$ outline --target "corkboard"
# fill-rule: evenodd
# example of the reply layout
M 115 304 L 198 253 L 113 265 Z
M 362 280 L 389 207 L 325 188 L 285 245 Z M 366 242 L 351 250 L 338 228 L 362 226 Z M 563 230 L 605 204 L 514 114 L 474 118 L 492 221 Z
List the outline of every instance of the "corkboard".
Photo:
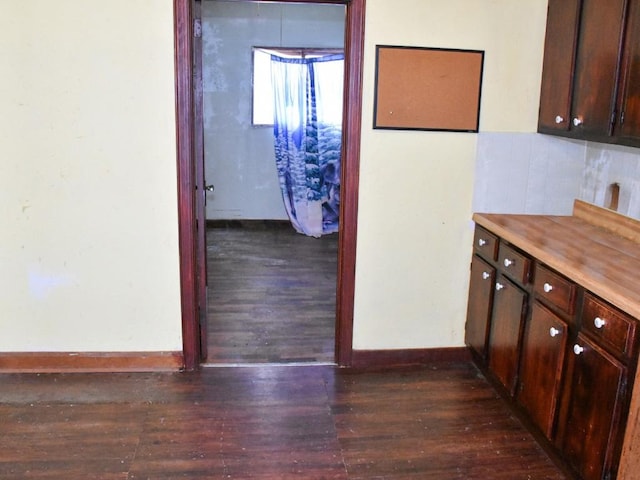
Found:
M 481 89 L 484 51 L 434 48 L 389 46 L 380 45 L 376 47 L 376 69 L 374 119 L 374 129 L 394 129 L 478 132 L 479 124 Z

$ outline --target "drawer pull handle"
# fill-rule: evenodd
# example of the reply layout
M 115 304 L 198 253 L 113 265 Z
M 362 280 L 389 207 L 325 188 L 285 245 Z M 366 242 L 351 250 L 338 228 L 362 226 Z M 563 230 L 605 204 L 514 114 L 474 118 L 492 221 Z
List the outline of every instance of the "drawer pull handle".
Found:
M 490 274 L 489 272 L 483 271 L 482 276 L 483 280 L 485 280 L 489 279 L 491 275 Z
M 552 285 L 548 283 L 544 283 L 543 288 L 544 292 L 547 293 L 551 292 L 553 290 L 553 286 Z
M 478 245 L 481 247 L 485 246 L 487 242 L 486 241 L 485 239 L 480 238 L 478 241 Z
M 579 355 L 584 352 L 584 347 L 581 346 L 577 344 L 575 344 L 573 348 L 575 355 Z
M 506 258 L 505 258 L 503 263 L 505 267 L 508 267 L 514 264 L 514 261 L 510 259 Z
M 549 333 L 551 337 L 555 337 L 559 335 L 561 332 L 560 330 L 554 327 L 551 327 L 549 331 Z
M 603 319 L 599 317 L 596 317 L 594 320 L 594 326 L 598 329 L 600 329 L 604 327 L 606 323 L 607 322 Z
M 504 287 L 504 285 L 500 283 L 496 283 L 496 287 L 495 287 L 497 291 L 499 291 L 503 289 Z
M 555 118 L 555 122 L 556 124 L 560 124 L 564 122 L 564 118 L 560 115 L 557 115 Z

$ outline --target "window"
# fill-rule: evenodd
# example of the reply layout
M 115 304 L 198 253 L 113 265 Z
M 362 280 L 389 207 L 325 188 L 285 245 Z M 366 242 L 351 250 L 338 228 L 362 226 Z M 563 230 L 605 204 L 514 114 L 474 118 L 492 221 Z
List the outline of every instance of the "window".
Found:
M 273 107 L 274 101 L 271 80 L 271 55 L 274 54 L 284 57 L 295 58 L 302 58 L 317 57 L 331 54 L 342 53 L 343 49 L 319 49 L 299 48 L 295 49 L 287 48 L 281 48 L 253 47 L 253 72 L 252 87 L 253 91 L 252 106 L 252 124 L 255 126 L 269 126 L 273 125 Z M 341 117 L 341 93 L 340 94 L 340 103 L 336 106 Z M 342 71 L 338 73 L 342 76 Z

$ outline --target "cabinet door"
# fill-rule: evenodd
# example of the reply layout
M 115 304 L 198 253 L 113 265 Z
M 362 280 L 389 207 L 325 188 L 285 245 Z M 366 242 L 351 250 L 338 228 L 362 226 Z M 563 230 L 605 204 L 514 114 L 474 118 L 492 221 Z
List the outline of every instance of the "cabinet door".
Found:
M 569 391 L 569 404 L 565 419 L 561 419 L 564 431 L 561 441 L 561 449 L 566 459 L 585 480 L 600 480 L 604 478 L 614 478 L 616 473 L 611 470 L 617 467 L 617 443 L 619 439 L 619 422 L 626 370 L 621 363 L 580 334 L 574 347 L 574 352 L 571 356 L 574 363 L 573 373 Z
M 512 397 L 515 392 L 515 387 L 518 369 L 519 353 L 519 345 L 527 302 L 527 294 L 509 280 L 504 275 L 500 275 L 496 281 L 490 333 L 488 357 L 489 357 L 489 369 L 504 386 Z
M 577 37 L 579 14 L 580 0 L 549 0 L 544 53 L 539 118 L 539 123 L 538 127 L 540 131 L 549 130 L 567 131 L 569 129 L 574 67 L 574 55 Z
M 522 353 L 517 398 L 518 403 L 529 413 L 531 419 L 551 441 L 553 435 L 555 420 L 560 391 L 568 333 L 568 329 L 566 323 L 548 309 L 537 302 L 533 304 L 531 317 L 526 324 L 523 339 Z
M 475 254 L 472 259 L 470 277 L 469 295 L 466 326 L 465 341 L 472 349 L 484 359 L 486 358 L 486 346 L 494 287 L 495 273 L 495 268 L 484 261 Z
M 624 52 L 621 92 L 618 110 L 620 111 L 616 132 L 616 136 L 629 139 L 640 140 L 640 0 L 630 0 L 627 21 Z
M 615 110 L 615 102 L 623 25 L 626 4 L 626 0 L 583 0 L 577 48 L 573 94 L 571 128 L 582 138 L 596 138 L 612 134 L 613 120 L 612 116 Z

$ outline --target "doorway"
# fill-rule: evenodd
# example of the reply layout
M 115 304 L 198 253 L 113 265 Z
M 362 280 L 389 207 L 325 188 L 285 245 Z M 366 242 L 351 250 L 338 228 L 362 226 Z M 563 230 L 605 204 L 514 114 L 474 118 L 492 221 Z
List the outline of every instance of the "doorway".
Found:
M 200 200 L 206 192 L 204 183 L 197 175 L 197 163 L 196 132 L 202 128 L 202 124 L 194 113 L 193 36 L 200 26 L 194 22 L 193 10 L 194 0 L 174 0 L 175 37 L 177 145 L 180 266 L 184 365 L 186 370 L 196 370 L 200 365 L 202 349 L 201 313 L 206 306 L 206 299 L 200 294 L 206 268 L 203 253 L 199 247 L 199 239 L 204 238 L 204 214 Z M 342 3 L 346 5 L 345 63 L 345 91 L 344 102 L 342 190 L 341 219 L 338 246 L 338 267 L 336 297 L 335 360 L 338 365 L 347 366 L 351 364 L 353 325 L 353 302 L 354 292 L 360 131 L 361 123 L 361 104 L 363 43 L 364 37 L 364 0 L 322 2 L 315 0 L 294 0 L 298 3 Z
M 290 206 L 295 222 L 289 221 L 277 172 L 290 165 L 291 157 L 287 156 L 284 164 L 276 168 L 271 81 L 271 54 L 303 57 L 342 54 L 344 47 L 345 5 L 242 2 L 207 0 L 202 3 L 202 74 L 205 183 L 215 185 L 215 189 L 206 195 L 208 288 L 207 295 L 207 347 L 206 365 L 321 363 L 334 363 L 335 307 L 337 259 L 337 223 L 321 222 L 322 236 L 315 238 L 294 232 L 313 230 L 314 237 L 319 224 L 295 215 L 303 206 Z M 341 125 L 343 61 L 317 62 L 311 71 L 319 76 L 330 71 L 332 81 L 322 84 L 323 112 L 336 113 L 319 119 L 322 135 L 330 135 L 332 125 Z M 277 64 L 286 65 L 289 83 L 302 70 L 299 63 Z M 272 107 L 269 115 L 259 116 L 260 108 Z M 336 168 L 339 173 L 339 159 L 336 155 Z

